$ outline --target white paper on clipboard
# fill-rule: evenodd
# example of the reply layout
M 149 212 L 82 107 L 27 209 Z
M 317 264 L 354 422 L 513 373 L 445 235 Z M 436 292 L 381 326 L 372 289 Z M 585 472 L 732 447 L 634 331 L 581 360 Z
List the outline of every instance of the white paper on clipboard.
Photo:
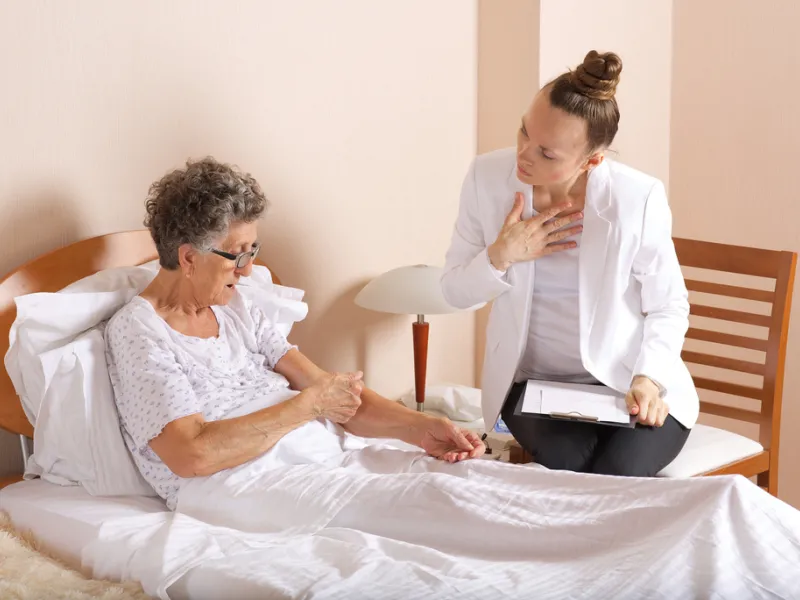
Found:
M 604 386 L 536 381 L 530 379 L 527 383 L 521 413 L 536 413 L 554 416 L 564 416 L 604 422 L 627 424 L 632 421 L 623 395 Z

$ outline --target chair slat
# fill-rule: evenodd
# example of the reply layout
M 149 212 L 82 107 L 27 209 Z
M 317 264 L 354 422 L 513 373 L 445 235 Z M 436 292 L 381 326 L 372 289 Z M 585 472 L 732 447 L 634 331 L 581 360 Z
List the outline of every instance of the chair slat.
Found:
M 775 296 L 774 292 L 770 291 L 742 287 L 702 281 L 690 279 L 686 279 L 685 283 L 688 290 L 701 293 L 705 293 L 720 296 L 739 298 L 768 303 L 773 303 Z
M 752 423 L 759 424 L 763 423 L 763 417 L 759 412 L 705 401 L 700 401 L 700 412 L 703 413 L 736 420 L 741 420 Z
M 765 366 L 764 364 L 747 361 L 697 352 L 684 350 L 682 353 L 682 359 L 686 362 L 701 365 L 709 366 L 733 371 L 763 376 L 765 372 Z
M 690 305 L 690 314 L 697 316 L 732 322 L 759 326 L 769 328 L 772 322 L 771 316 L 766 315 L 762 315 L 740 311 L 695 304 Z
M 683 266 L 775 279 L 780 269 L 781 257 L 779 252 L 770 250 L 675 238 L 674 243 L 679 262 Z
M 693 376 L 693 380 L 696 387 L 708 390 L 751 399 L 762 400 L 764 393 L 763 389 L 759 388 L 726 382 L 713 379 Z
M 766 352 L 768 345 L 768 341 L 763 339 L 753 338 L 708 330 L 696 328 L 689 328 L 686 334 L 686 338 L 709 342 L 729 346 L 756 350 Z

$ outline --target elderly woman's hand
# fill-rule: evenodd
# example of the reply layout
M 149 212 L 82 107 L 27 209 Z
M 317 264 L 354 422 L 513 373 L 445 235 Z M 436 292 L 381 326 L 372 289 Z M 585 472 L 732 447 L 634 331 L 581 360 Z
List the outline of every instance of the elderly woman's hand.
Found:
M 474 432 L 460 428 L 448 419 L 434 417 L 429 420 L 423 433 L 420 445 L 430 456 L 452 463 L 471 458 L 477 458 L 483 455 L 486 449 L 485 445 Z
M 363 389 L 362 372 L 355 373 L 343 373 L 325 374 L 313 385 L 308 388 L 312 405 L 312 410 L 315 416 L 324 418 L 339 424 L 346 423 L 355 415 L 361 405 L 360 395 Z
M 638 376 L 634 379 L 625 400 L 631 415 L 638 416 L 639 423 L 650 426 L 662 427 L 669 413 L 669 406 L 661 396 L 659 386 L 649 378 L 642 376 Z

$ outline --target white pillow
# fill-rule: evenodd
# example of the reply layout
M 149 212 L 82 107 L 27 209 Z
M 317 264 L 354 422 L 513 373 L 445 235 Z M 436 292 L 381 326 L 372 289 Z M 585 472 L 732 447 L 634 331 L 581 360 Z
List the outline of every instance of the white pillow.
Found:
M 82 485 L 93 495 L 154 495 L 153 490 L 140 476 L 124 444 L 105 360 L 103 333 L 105 323 L 116 311 L 148 285 L 157 272 L 158 264 L 154 262 L 140 267 L 125 267 L 101 272 L 74 283 L 58 293 L 38 293 L 16 298 L 17 317 L 10 331 L 10 347 L 5 359 L 6 367 L 31 423 L 35 425 L 34 451 L 26 470 L 26 477 L 38 476 L 61 485 Z M 239 292 L 251 299 L 287 337 L 293 324 L 305 318 L 307 311 L 302 291 L 273 284 L 268 269 L 254 266 L 252 277 L 240 279 Z
M 455 384 L 427 385 L 425 392 L 425 408 L 438 412 L 454 421 L 465 422 L 473 422 L 482 418 L 481 397 L 481 389 Z M 416 408 L 416 401 L 415 390 L 411 389 L 399 398 L 409 408 Z
M 34 452 L 26 467 L 25 477 L 29 479 L 35 476 L 60 485 L 82 485 L 91 495 L 156 495 L 152 487 L 141 477 L 124 442 L 105 361 L 103 335 L 105 323 L 90 329 L 63 347 L 63 356 L 53 374 L 38 413 L 37 425 L 34 431 Z

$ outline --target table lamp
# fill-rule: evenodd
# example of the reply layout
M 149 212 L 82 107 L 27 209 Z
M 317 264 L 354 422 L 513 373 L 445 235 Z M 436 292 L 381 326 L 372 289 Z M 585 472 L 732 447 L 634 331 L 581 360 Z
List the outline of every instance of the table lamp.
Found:
M 429 323 L 425 321 L 425 315 L 454 313 L 463 310 L 451 306 L 445 300 L 441 291 L 440 280 L 444 270 L 440 267 L 425 265 L 411 265 L 393 269 L 373 279 L 358 293 L 354 300 L 356 304 L 362 307 L 379 312 L 416 315 L 416 321 L 412 323 L 415 384 L 415 396 L 418 412 L 424 409 Z M 479 305 L 465 310 L 474 310 L 484 305 Z

